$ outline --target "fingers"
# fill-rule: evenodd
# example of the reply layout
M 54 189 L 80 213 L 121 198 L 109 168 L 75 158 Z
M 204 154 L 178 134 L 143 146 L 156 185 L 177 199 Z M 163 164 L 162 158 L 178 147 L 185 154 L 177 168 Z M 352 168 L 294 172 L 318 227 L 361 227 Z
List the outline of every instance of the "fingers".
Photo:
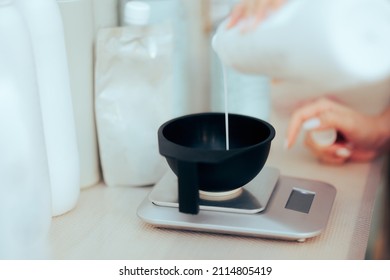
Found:
M 270 6 L 270 11 L 275 11 L 279 9 L 286 1 L 287 0 L 273 0 L 275 1 L 271 1 Z
M 350 160 L 360 162 L 365 162 L 370 161 L 377 157 L 378 155 L 378 151 L 376 150 L 354 150 L 350 158 Z
M 302 127 L 305 122 L 311 119 L 315 120 L 316 124 L 311 124 L 306 126 L 306 129 L 312 129 L 317 128 L 315 129 L 321 128 L 321 121 L 319 117 L 322 112 L 326 112 L 329 108 L 329 104 L 325 101 L 320 100 L 312 103 L 312 104 L 303 107 L 295 111 L 291 118 L 287 131 L 287 135 L 286 144 L 287 148 L 292 147 L 296 141 L 297 138 Z
M 293 146 L 302 128 L 306 130 L 320 130 L 333 129 L 342 133 L 343 134 L 350 131 L 353 124 L 351 124 L 351 119 L 353 116 L 352 112 L 347 108 L 333 101 L 323 98 L 302 107 L 295 111 L 291 118 L 287 131 L 286 145 L 287 149 Z
M 328 146 L 320 146 L 311 136 L 309 131 L 305 137 L 305 146 L 322 162 L 328 164 L 338 165 L 346 163 L 347 161 L 364 162 L 370 161 L 378 156 L 378 150 L 374 149 L 369 149 L 357 148 L 348 143 L 346 144 L 342 144 L 336 143 L 332 145 Z
M 252 18 L 254 20 L 251 23 L 244 27 L 243 31 L 247 31 L 255 27 L 268 16 L 269 13 L 277 10 L 283 5 L 286 0 L 243 0 L 234 7 L 230 16 L 230 19 L 227 25 L 227 30 L 235 26 L 242 20 L 248 19 Z
M 259 22 L 261 19 L 264 13 L 264 9 L 266 8 L 266 3 L 270 0 L 242 0 L 233 10 L 230 17 L 230 20 L 227 26 L 228 29 L 233 27 L 239 23 L 240 21 L 251 18 L 255 18 L 254 22 Z M 245 28 L 245 29 L 249 29 L 249 28 L 248 24 Z M 254 25 L 255 23 L 251 24 Z
M 230 20 L 227 25 L 228 30 L 229 29 L 235 26 L 243 17 L 245 13 L 245 7 L 242 2 L 234 8 L 230 16 Z
M 378 126 L 375 117 L 363 115 L 337 102 L 327 99 L 319 99 L 296 110 L 292 116 L 287 130 L 286 147 L 289 148 L 295 143 L 299 133 L 302 129 L 306 131 L 305 144 L 320 161 L 333 164 L 341 164 L 347 161 L 370 161 L 379 155 L 382 147 L 380 133 L 378 134 Z
M 274 1 L 270 0 L 272 1 L 268 0 L 269 1 L 263 0 L 265 1 L 257 1 L 255 6 L 251 8 L 253 8 L 253 10 L 248 13 L 247 16 L 254 16 L 255 19 L 254 24 L 255 25 L 256 25 L 262 21 L 263 20 L 264 20 L 267 15 L 272 7 Z
M 309 132 L 306 134 L 305 141 L 305 145 L 321 162 L 329 164 L 338 165 L 342 164 L 350 160 L 352 156 L 352 148 L 347 145 L 341 144 L 335 144 L 328 146 L 323 146 L 319 145 L 314 141 Z

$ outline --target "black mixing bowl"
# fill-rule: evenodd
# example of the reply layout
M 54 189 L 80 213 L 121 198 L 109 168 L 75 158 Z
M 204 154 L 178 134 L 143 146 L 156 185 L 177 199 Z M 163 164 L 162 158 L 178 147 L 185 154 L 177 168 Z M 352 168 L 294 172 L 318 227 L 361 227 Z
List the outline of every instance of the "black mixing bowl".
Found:
M 247 116 L 235 114 L 229 114 L 229 150 L 226 149 L 225 113 L 201 113 L 188 115 L 173 119 L 163 124 L 158 130 L 159 151 L 166 159 L 170 167 L 178 178 L 179 211 L 184 213 L 197 214 L 199 210 L 199 190 L 210 192 L 224 192 L 233 190 L 246 184 L 256 177 L 263 167 L 267 159 L 272 141 L 275 136 L 275 129 L 268 123 L 259 119 Z

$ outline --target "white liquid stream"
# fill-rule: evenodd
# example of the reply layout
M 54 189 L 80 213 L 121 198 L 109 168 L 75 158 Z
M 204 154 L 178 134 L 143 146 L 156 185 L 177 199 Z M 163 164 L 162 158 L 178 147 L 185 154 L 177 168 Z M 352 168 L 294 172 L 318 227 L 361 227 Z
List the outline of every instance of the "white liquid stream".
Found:
M 224 98 L 225 116 L 225 120 L 226 146 L 226 150 L 229 150 L 229 125 L 228 106 L 228 98 L 227 81 L 226 69 L 222 64 L 223 77 L 224 85 Z

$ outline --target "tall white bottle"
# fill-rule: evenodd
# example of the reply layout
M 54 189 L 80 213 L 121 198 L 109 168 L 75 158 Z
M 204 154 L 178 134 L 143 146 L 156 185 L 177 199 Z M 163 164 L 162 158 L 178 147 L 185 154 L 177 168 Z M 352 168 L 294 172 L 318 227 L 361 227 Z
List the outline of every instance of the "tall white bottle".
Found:
M 92 0 L 57 0 L 63 20 L 66 46 L 68 58 L 72 94 L 78 146 L 80 158 L 80 178 L 81 188 L 89 187 L 100 181 L 100 171 L 98 149 L 94 107 L 94 61 L 94 54 L 93 50 L 94 44 L 94 25 Z
M 68 65 L 65 44 L 62 20 L 56 0 L 16 0 L 17 5 L 27 24 L 30 33 L 35 60 L 38 86 L 41 104 L 50 175 L 52 199 L 53 216 L 64 214 L 74 208 L 77 202 L 80 191 L 80 179 L 79 158 L 70 86 Z
M 13 0 L 0 0 L 0 156 L 0 259 L 19 259 L 46 258 L 45 245 L 51 219 L 51 200 L 49 175 L 40 104 L 31 44 L 27 27 L 15 5 Z
M 95 37 L 100 29 L 104 28 L 115 27 L 119 25 L 119 0 L 93 0 L 94 22 L 94 29 Z

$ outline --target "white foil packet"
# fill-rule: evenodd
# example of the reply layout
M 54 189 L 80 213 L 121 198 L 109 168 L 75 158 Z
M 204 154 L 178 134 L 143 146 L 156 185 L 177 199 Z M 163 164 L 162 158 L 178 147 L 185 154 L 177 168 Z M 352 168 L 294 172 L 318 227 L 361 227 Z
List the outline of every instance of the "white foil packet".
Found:
M 96 48 L 95 93 L 95 103 L 99 148 L 103 175 L 105 183 L 110 186 L 133 186 L 150 185 L 156 183 L 166 171 L 167 165 L 165 159 L 159 154 L 157 132 L 160 125 L 172 117 L 172 98 L 173 94 L 172 75 L 172 54 L 173 42 L 171 25 L 158 25 L 141 27 L 131 26 L 103 29 L 99 31 Z

